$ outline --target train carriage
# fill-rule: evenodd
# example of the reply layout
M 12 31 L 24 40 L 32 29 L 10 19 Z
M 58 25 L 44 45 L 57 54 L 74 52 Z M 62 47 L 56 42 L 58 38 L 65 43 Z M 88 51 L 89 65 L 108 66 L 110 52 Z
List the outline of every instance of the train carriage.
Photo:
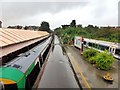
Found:
M 112 52 L 112 54 L 115 58 L 120 59 L 120 43 L 117 43 L 104 41 L 92 39 L 84 38 L 83 42 L 80 41 L 80 37 L 78 36 L 77 35 L 74 39 L 74 46 L 79 47 L 77 48 L 81 48 L 81 44 L 83 43 L 84 47 L 91 48 L 95 49 L 101 52 L 106 51 L 104 50 L 108 50 L 111 54 Z

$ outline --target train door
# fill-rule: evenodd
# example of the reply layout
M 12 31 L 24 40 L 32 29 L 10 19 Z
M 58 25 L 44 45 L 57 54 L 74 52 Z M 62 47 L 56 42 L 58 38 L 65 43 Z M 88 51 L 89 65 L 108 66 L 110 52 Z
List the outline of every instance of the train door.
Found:
M 74 40 L 74 44 L 76 47 L 77 41 L 76 43 L 77 37 L 75 37 Z
M 88 47 L 88 41 L 86 41 L 86 47 Z
M 79 37 L 76 37 L 75 39 L 75 43 L 74 43 L 76 47 L 80 48 L 80 42 Z
M 120 48 L 116 48 L 115 53 L 115 55 L 114 56 L 119 59 L 120 59 Z
M 43 63 L 43 57 L 40 55 L 39 57 L 40 67 L 42 67 Z
M 115 54 L 115 52 L 116 48 L 112 46 L 109 48 L 109 52 L 113 54 Z

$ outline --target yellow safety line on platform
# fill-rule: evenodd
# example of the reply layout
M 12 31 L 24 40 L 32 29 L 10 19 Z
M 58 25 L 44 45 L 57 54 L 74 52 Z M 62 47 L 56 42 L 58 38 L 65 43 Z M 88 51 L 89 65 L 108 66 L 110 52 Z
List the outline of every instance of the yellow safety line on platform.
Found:
M 75 63 L 81 75 L 89 89 L 91 90 L 91 88 L 85 77 L 82 72 L 80 68 L 75 60 L 74 61 L 73 59 L 74 65 Z
M 85 77 L 82 72 L 82 70 L 81 70 L 79 65 L 78 64 L 75 60 L 74 58 L 72 61 L 73 62 L 80 73 L 84 81 L 89 89 L 90 90 L 92 90 L 91 87 L 87 81 Z

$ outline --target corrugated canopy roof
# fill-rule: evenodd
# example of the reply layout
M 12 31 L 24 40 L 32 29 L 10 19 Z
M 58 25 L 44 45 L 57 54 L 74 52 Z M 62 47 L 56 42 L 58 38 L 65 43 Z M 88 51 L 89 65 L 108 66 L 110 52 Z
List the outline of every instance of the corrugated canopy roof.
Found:
M 31 40 L 37 38 L 38 38 L 45 36 L 50 34 L 44 31 L 34 31 L 28 30 L 14 29 L 4 29 L 0 28 L 0 47 L 2 47 L 14 44 L 26 41 Z

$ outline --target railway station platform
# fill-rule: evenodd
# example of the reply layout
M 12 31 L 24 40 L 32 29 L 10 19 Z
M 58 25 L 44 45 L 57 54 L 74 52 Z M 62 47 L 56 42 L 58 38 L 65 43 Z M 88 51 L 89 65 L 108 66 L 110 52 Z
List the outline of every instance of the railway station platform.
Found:
M 112 90 L 115 89 L 113 90 L 118 90 L 119 84 L 119 74 L 118 74 L 120 70 L 120 66 L 117 65 L 120 64 L 120 63 L 117 59 L 116 61 L 113 65 L 112 69 L 108 71 L 100 70 L 96 68 L 95 67 L 95 66 L 87 62 L 87 60 L 85 60 L 85 59 L 80 53 L 79 49 L 78 49 L 73 46 L 65 46 L 65 48 L 72 64 L 76 74 L 78 78 L 80 83 L 81 83 L 83 89 L 84 89 L 88 88 L 86 89 L 91 90 L 95 88 L 96 89 L 105 89 L 103 88 L 107 89 L 107 88 Z M 108 72 L 109 72 L 111 76 L 112 76 L 114 80 L 113 83 L 109 83 L 103 80 L 102 76 L 106 74 Z

